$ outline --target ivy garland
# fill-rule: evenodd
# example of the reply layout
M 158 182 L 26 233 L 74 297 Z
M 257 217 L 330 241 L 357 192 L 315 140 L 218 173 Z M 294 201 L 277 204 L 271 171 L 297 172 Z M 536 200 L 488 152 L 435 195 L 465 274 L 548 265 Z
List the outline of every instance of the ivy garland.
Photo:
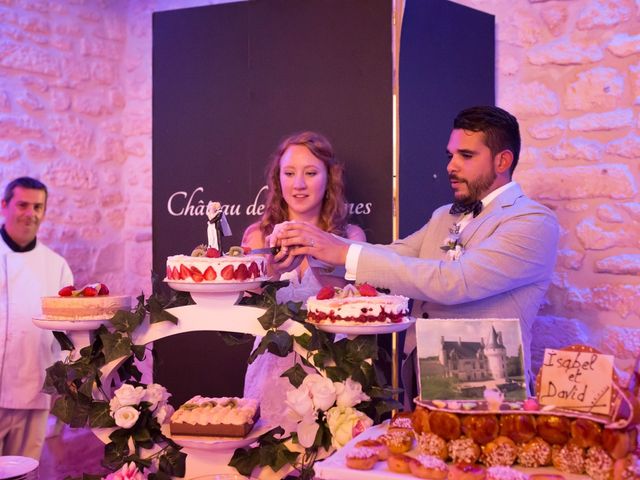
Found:
M 65 360 L 56 362 L 47 369 L 43 391 L 56 397 L 51 411 L 58 419 L 74 428 L 112 428 L 116 426 L 109 409 L 109 397 L 103 388 L 101 368 L 112 361 L 125 358 L 116 372 L 121 382 L 125 381 L 135 386 L 147 386 L 141 383 L 142 375 L 133 361 L 145 359 L 146 346 L 133 344 L 133 334 L 148 314 L 152 324 L 167 321 L 177 324 L 177 318 L 168 312 L 167 308 L 191 303 L 189 294 L 177 293 L 167 302 L 163 303 L 159 296 L 153 295 L 146 300 L 143 294 L 136 298 L 138 303 L 133 311 L 118 311 L 110 321 L 112 332 L 102 324 L 94 333 L 94 338 L 91 344 L 79 350 L 75 359 L 76 348 L 64 332 L 53 332 L 62 349 L 70 352 Z M 159 463 L 157 472 L 149 474 L 149 480 L 170 480 L 172 476 L 183 477 L 185 473 L 186 454 L 180 451 L 182 447 L 163 434 L 159 423 L 151 414 L 148 403 L 142 401 L 140 417 L 132 429 L 116 428 L 109 436 L 110 442 L 105 445 L 103 466 L 114 471 L 129 462 L 134 462 L 140 470 L 149 468 L 155 459 Z M 161 450 L 146 458 L 140 457 L 141 449 L 149 449 L 158 445 Z M 101 480 L 101 475 L 83 474 L 81 480 Z M 102 398 L 94 400 L 94 386 Z M 116 380 L 112 380 L 112 390 Z
M 155 294 L 145 300 L 144 294 L 137 297 L 138 304 L 133 311 L 118 311 L 110 321 L 111 329 L 101 326 L 96 330 L 91 344 L 79 350 L 74 358 L 75 347 L 67 335 L 61 332 L 53 332 L 62 349 L 70 352 L 66 359 L 55 363 L 47 369 L 43 391 L 56 396 L 51 413 L 71 427 L 112 428 L 116 426 L 110 413 L 109 398 L 103 387 L 101 368 L 114 360 L 124 359 L 117 372 L 120 382 L 146 387 L 141 381 L 142 375 L 133 361 L 145 359 L 146 346 L 134 344 L 133 334 L 148 314 L 151 324 L 167 321 L 177 324 L 178 319 L 165 309 L 193 303 L 188 293 L 175 291 L 167 302 Z M 301 302 L 277 303 L 276 291 L 289 282 L 265 282 L 261 294 L 249 293 L 239 304 L 265 308 L 265 313 L 257 319 L 266 332 L 259 345 L 250 355 L 249 364 L 266 352 L 283 357 L 294 351 L 294 342 L 308 352 L 306 356 L 299 356 L 301 363 L 335 382 L 342 382 L 350 378 L 360 383 L 370 400 L 358 404 L 357 408 L 378 423 L 384 414 L 402 406 L 394 397 L 399 391 L 388 386 L 380 364 L 391 362 L 388 353 L 377 345 L 376 336 L 370 335 L 335 341 L 335 335 L 324 332 L 305 322 L 306 314 Z M 102 465 L 113 471 L 130 462 L 134 462 L 140 470 L 147 469 L 157 460 L 157 472 L 148 474 L 148 480 L 169 480 L 173 476 L 182 478 L 185 474 L 186 454 L 181 451 L 182 447 L 163 434 L 159 424 L 148 408 L 149 404 L 142 402 L 142 411 L 136 424 L 130 429 L 117 428 L 110 434 Z M 319 427 L 313 446 L 301 452 L 289 449 L 290 443 L 297 443 L 296 433 L 286 435 L 282 427 L 274 428 L 259 437 L 255 447 L 236 449 L 229 464 L 248 477 L 255 468 L 270 466 L 275 472 L 288 465 L 299 471 L 302 480 L 314 477 L 313 465 L 321 451 L 330 451 L 332 440 L 323 412 L 319 412 Z M 282 374 L 297 389 L 308 373 L 297 363 Z M 303 323 L 309 334 L 294 336 L 279 328 L 289 319 Z M 223 337 L 231 345 L 253 340 L 253 336 L 224 333 Z M 159 451 L 146 458 L 140 457 L 141 449 L 149 449 L 155 446 L 161 447 Z M 84 474 L 79 480 L 101 480 L 101 475 Z M 102 398 L 94 400 L 94 386 Z M 112 379 L 111 391 L 116 386 Z
M 358 336 L 351 340 L 344 338 L 335 342 L 335 335 L 320 330 L 306 322 L 306 310 L 302 309 L 302 302 L 289 302 L 279 305 L 276 299 L 276 290 L 289 282 L 268 282 L 261 294 L 251 294 L 240 303 L 265 308 L 265 312 L 258 320 L 266 332 L 260 343 L 250 356 L 249 363 L 266 352 L 283 357 L 294 351 L 294 341 L 308 352 L 306 357 L 300 356 L 301 363 L 335 382 L 344 382 L 350 377 L 361 384 L 364 392 L 370 397 L 370 401 L 358 403 L 357 408 L 378 423 L 383 415 L 402 406 L 394 397 L 400 391 L 389 387 L 379 363 L 391 362 L 388 353 L 377 346 L 377 337 L 373 335 Z M 297 470 L 303 480 L 314 478 L 313 465 L 321 450 L 330 451 L 332 442 L 331 434 L 323 412 L 319 411 L 319 427 L 313 446 L 301 452 L 291 450 L 288 445 L 298 442 L 295 432 L 286 436 L 283 427 L 277 427 L 260 436 L 255 447 L 237 449 L 229 463 L 241 474 L 249 477 L 255 468 L 269 466 L 276 472 L 287 464 Z M 282 374 L 295 388 L 299 387 L 308 373 L 298 362 Z M 294 337 L 279 328 L 289 319 L 302 323 L 310 333 Z

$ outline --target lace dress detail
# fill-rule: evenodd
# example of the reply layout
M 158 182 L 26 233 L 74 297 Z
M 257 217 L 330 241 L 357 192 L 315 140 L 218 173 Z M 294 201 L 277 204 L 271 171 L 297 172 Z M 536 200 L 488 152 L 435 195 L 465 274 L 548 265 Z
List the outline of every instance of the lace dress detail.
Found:
M 259 356 L 252 364 L 248 365 L 245 380 L 244 397 L 259 399 L 261 415 L 268 425 L 275 426 L 280 425 L 288 432 L 294 430 L 297 423 L 286 416 L 287 409 L 285 404 L 286 392 L 294 389 L 287 378 L 279 377 L 283 372 L 295 365 L 295 354 L 291 353 L 286 357 L 279 357 L 272 354 L 266 353 Z M 281 279 L 290 281 L 290 285 L 277 290 L 277 299 L 280 304 L 288 301 L 305 302 L 308 297 L 314 295 L 320 290 L 321 286 L 311 269 L 307 268 L 299 281 L 297 272 L 288 272 L 282 275 Z M 261 337 L 256 337 L 254 349 L 259 345 Z

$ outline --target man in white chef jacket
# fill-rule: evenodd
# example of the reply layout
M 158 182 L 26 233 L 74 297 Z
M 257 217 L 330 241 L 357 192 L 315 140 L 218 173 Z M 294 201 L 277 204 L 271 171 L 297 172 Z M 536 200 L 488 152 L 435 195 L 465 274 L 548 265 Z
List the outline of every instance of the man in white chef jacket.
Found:
M 32 323 L 32 318 L 41 316 L 41 297 L 56 295 L 62 287 L 73 284 L 73 275 L 65 259 L 35 238 L 45 215 L 47 198 L 47 187 L 38 180 L 28 177 L 20 177 L 7 184 L 1 204 L 4 223 L 0 231 L 0 455 L 21 455 L 39 459 L 43 445 L 51 400 L 50 396 L 41 392 L 46 370 L 59 355 L 59 349 L 51 332 L 37 327 Z

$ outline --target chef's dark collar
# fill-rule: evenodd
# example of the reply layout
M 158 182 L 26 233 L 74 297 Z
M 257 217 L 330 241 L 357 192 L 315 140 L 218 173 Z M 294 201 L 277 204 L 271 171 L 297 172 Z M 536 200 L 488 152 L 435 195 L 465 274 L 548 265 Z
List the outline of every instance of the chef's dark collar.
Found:
M 26 246 L 22 247 L 15 242 L 9 235 L 6 231 L 4 224 L 3 224 L 0 230 L 0 234 L 5 242 L 13 252 L 26 252 L 30 251 L 34 249 L 36 245 L 37 239 L 35 238 L 28 244 Z

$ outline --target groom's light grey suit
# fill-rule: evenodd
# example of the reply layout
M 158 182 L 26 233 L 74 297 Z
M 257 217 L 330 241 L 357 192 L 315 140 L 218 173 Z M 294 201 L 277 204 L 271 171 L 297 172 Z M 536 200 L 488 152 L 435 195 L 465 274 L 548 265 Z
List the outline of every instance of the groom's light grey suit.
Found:
M 446 253 L 440 248 L 450 234 L 449 230 L 460 217 L 449 214 L 450 204 L 437 209 L 427 224 L 415 233 L 390 245 L 365 245 L 358 258 L 356 282 L 368 282 L 414 299 L 413 314 L 416 318 L 520 318 L 523 336 L 525 364 L 530 365 L 531 327 L 551 278 L 555 263 L 559 233 L 557 218 L 548 208 L 526 197 L 518 185 L 514 185 L 499 195 L 475 218 L 465 227 L 460 236 L 463 252 L 458 260 L 448 260 Z M 409 353 L 415 346 L 415 329 L 407 333 L 405 352 Z

